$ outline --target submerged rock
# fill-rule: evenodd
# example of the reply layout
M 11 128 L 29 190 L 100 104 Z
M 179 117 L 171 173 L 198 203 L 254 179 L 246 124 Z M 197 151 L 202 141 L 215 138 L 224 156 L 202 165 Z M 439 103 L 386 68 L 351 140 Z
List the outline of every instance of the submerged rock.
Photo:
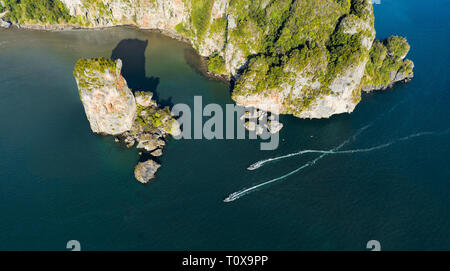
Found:
M 240 120 L 246 121 L 243 126 L 249 131 L 254 131 L 256 135 L 262 135 L 266 131 L 272 134 L 276 134 L 283 128 L 283 124 L 278 121 L 278 118 L 274 114 L 268 115 L 268 113 L 262 110 L 259 110 L 255 108 L 250 108 L 241 116 Z
M 149 160 L 145 162 L 139 162 L 134 171 L 135 177 L 139 182 L 143 183 L 147 183 L 152 179 L 155 177 L 155 173 L 156 173 L 160 166 L 158 163 L 152 160 Z

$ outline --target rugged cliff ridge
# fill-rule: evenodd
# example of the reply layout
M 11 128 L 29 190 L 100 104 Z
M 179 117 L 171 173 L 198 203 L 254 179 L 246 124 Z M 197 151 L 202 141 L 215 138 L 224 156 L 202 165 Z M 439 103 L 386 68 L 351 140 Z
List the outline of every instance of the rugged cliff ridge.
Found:
M 152 98 L 152 93 L 139 91 L 133 95 L 121 73 L 122 63 L 120 59 L 114 61 L 103 58 L 95 59 L 81 59 L 75 64 L 74 72 L 80 95 L 86 114 L 93 132 L 108 135 L 114 135 L 123 140 L 130 148 L 137 142 L 137 148 L 145 149 L 154 157 L 162 155 L 162 150 L 165 145 L 168 134 L 178 136 L 181 132 L 178 122 L 172 117 L 168 108 L 161 109 Z M 136 180 L 145 183 L 152 179 L 160 165 L 151 159 L 147 161 L 139 163 L 135 171 Z
M 92 0 L 61 0 L 45 1 L 52 7 L 43 15 L 41 10 L 32 16 L 24 12 L 27 1 L 2 0 L 5 4 L 0 11 L 9 10 L 5 18 L 23 25 L 72 25 L 82 27 L 100 27 L 130 24 L 147 29 L 157 29 L 189 40 L 201 55 L 207 57 L 209 71 L 231 77 L 235 86 L 232 98 L 239 104 L 281 114 L 292 114 L 301 118 L 325 118 L 335 114 L 353 111 L 361 98 L 361 90 L 383 89 L 395 82 L 411 78 L 413 65 L 411 61 L 403 59 L 407 55 L 397 55 L 388 49 L 390 41 L 374 42 L 375 35 L 373 9 L 370 0 Z M 395 42 L 409 47 L 405 39 L 395 38 Z M 384 56 L 382 47 L 386 47 L 386 57 Z M 39 3 L 44 0 L 34 0 Z

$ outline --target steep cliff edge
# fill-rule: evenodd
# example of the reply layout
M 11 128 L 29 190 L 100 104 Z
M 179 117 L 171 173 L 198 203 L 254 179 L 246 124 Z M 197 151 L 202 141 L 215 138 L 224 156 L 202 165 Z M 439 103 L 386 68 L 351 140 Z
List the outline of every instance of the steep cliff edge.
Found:
M 114 135 L 123 140 L 131 148 L 137 141 L 137 147 L 149 152 L 154 157 L 162 155 L 162 150 L 166 143 L 167 135 L 179 136 L 181 132 L 178 122 L 173 118 L 168 108 L 160 108 L 152 98 L 152 93 L 139 91 L 133 95 L 121 73 L 122 63 L 120 59 L 114 61 L 102 58 L 94 59 L 81 59 L 75 64 L 74 75 L 78 86 L 80 98 L 82 102 L 88 119 L 93 132 L 108 135 Z M 136 178 L 141 182 L 146 183 L 153 177 L 159 165 L 151 159 L 138 165 L 135 171 Z
M 127 86 L 126 82 L 121 73 L 122 64 L 121 60 L 113 61 L 102 58 L 88 60 L 82 59 L 77 62 L 74 70 L 74 74 L 77 83 L 81 101 L 82 101 L 86 114 L 93 132 L 111 135 L 118 135 L 130 130 L 135 120 L 137 111 L 135 99 L 131 91 Z
M 404 59 L 405 55 L 396 55 L 388 49 L 389 44 L 407 44 L 406 40 L 400 38 L 382 42 L 374 41 L 375 36 L 373 8 L 370 0 L 92 0 L 56 0 L 50 1 L 34 0 L 38 3 L 47 2 L 48 12 L 38 11 L 33 16 L 26 12 L 27 1 L 2 0 L 5 4 L 0 11 L 8 10 L 7 19 L 23 25 L 71 25 L 90 28 L 123 25 L 133 25 L 145 29 L 158 29 L 166 33 L 189 40 L 197 51 L 208 60 L 208 67 L 211 72 L 231 77 L 235 87 L 232 96 L 238 104 L 248 107 L 254 107 L 279 114 L 292 114 L 301 118 L 326 118 L 339 113 L 352 112 L 361 99 L 361 90 L 383 89 L 398 81 L 412 78 L 413 62 Z M 385 48 L 387 56 L 382 56 Z

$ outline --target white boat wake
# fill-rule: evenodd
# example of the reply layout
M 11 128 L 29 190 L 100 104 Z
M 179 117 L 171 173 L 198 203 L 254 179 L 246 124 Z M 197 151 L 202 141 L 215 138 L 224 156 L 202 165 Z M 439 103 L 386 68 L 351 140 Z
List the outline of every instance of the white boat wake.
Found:
M 228 196 L 224 201 L 229 202 L 233 201 L 257 189 L 270 184 L 284 179 L 308 167 L 313 165 L 326 156 L 332 154 L 349 154 L 358 153 L 369 152 L 386 148 L 396 143 L 409 140 L 414 138 L 426 136 L 436 136 L 448 134 L 450 133 L 450 128 L 444 131 L 438 132 L 420 132 L 396 139 L 380 145 L 368 148 L 360 149 L 347 150 L 341 151 L 339 150 L 343 147 L 356 137 L 363 131 L 371 125 L 369 125 L 363 128 L 362 128 L 353 136 L 342 143 L 338 146 L 330 150 L 305 150 L 298 152 L 286 155 L 268 159 L 260 161 L 252 165 L 255 169 L 260 167 L 266 163 L 283 159 L 308 153 L 320 153 L 321 155 L 314 159 L 304 164 L 298 168 L 284 175 L 270 180 L 254 186 L 233 193 Z
M 324 151 L 320 156 L 315 159 L 308 162 L 295 170 L 288 173 L 282 176 L 248 188 L 242 190 L 231 194 L 223 202 L 230 202 L 235 200 L 261 187 L 279 181 L 288 177 L 300 171 L 305 168 L 310 166 L 314 164 L 332 152 L 336 152 L 337 151 L 356 138 L 356 137 L 373 124 L 373 122 L 360 129 L 351 137 L 346 140 L 338 146 L 328 151 Z M 272 161 L 283 159 L 278 157 L 276 158 L 272 158 L 271 162 Z M 294 156 L 285 155 L 283 158 Z
M 291 157 L 298 156 L 309 153 L 333 154 L 343 154 L 358 153 L 374 151 L 388 147 L 396 143 L 407 140 L 417 137 L 429 135 L 439 135 L 443 134 L 448 133 L 448 130 L 441 132 L 422 132 L 414 134 L 404 137 L 389 141 L 390 142 L 373 147 L 361 149 L 347 150 L 342 151 L 328 150 L 304 150 L 297 152 L 277 157 L 265 159 L 266 160 L 261 160 L 249 166 L 247 170 L 255 170 L 261 167 L 267 163 L 276 161 L 284 159 Z

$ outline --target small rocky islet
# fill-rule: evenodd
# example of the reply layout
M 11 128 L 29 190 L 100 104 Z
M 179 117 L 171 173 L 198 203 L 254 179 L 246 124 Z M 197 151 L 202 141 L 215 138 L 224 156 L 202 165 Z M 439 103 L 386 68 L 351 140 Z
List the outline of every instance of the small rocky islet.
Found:
M 151 92 L 137 91 L 133 94 L 127 85 L 126 81 L 121 74 L 122 62 L 119 58 L 115 61 L 105 58 L 97 58 L 93 59 L 81 59 L 77 61 L 74 70 L 74 74 L 78 87 L 80 97 L 92 131 L 99 134 L 115 136 L 117 141 L 123 141 L 129 149 L 134 146 L 147 152 L 154 157 L 160 156 L 166 143 L 168 135 L 179 136 L 181 132 L 178 122 L 172 116 L 168 107 L 162 108 L 153 100 Z M 153 178 L 160 165 L 152 159 L 138 163 L 135 169 L 135 178 L 142 183 L 146 183 Z

